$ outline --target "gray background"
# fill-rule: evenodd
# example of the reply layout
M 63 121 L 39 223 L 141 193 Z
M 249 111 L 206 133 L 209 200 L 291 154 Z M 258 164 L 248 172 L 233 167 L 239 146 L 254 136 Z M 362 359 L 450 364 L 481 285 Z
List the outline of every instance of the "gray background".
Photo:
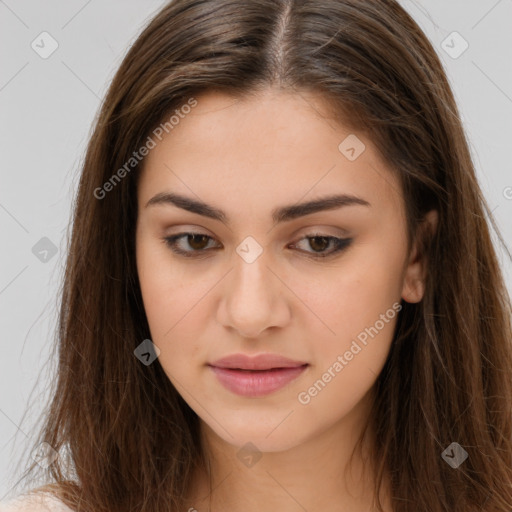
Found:
M 0 330 L 2 334 L 0 366 L 0 500 L 7 496 L 21 474 L 14 470 L 20 454 L 35 433 L 34 424 L 45 400 L 51 367 L 47 367 L 56 319 L 56 308 L 65 259 L 66 234 L 81 161 L 99 103 L 123 56 L 149 18 L 165 3 L 160 0 L 58 1 L 0 0 L 0 69 L 1 153 L 0 224 L 2 239 L 0 274 Z M 512 238 L 512 177 L 510 157 L 512 126 L 512 30 L 512 0 L 430 0 L 424 3 L 402 0 L 402 4 L 421 26 L 435 46 L 445 66 L 464 120 L 480 182 L 508 247 Z M 51 41 L 38 36 L 46 30 L 58 44 L 57 50 L 45 60 L 30 46 L 34 40 L 39 52 L 51 50 Z M 512 291 L 511 266 L 502 249 L 498 248 L 508 287 Z M 456 30 L 470 45 L 457 59 L 450 56 L 460 52 L 463 42 L 451 35 Z

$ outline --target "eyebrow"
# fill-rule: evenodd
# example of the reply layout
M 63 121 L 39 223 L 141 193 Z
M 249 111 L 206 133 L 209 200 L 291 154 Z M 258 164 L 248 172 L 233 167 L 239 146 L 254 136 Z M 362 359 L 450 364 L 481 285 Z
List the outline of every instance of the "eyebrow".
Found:
M 272 218 L 275 223 L 281 223 L 322 211 L 337 209 L 348 206 L 358 205 L 371 207 L 371 204 L 365 200 L 356 196 L 348 194 L 340 194 L 327 196 L 311 201 L 295 204 L 287 205 L 277 208 L 272 211 Z M 147 202 L 145 207 L 160 205 L 173 205 L 180 208 L 221 222 L 225 224 L 229 224 L 229 219 L 226 213 L 222 210 L 196 199 L 174 193 L 167 192 L 163 192 L 154 196 Z

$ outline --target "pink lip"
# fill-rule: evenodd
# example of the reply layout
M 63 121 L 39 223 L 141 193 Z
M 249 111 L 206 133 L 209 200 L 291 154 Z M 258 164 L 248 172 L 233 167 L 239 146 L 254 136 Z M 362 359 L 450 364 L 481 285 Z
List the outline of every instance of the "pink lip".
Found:
M 267 370 L 275 368 L 290 368 L 302 366 L 308 363 L 301 361 L 296 361 L 274 354 L 262 354 L 255 356 L 248 356 L 244 354 L 233 354 L 220 359 L 209 364 L 212 366 L 224 368 L 251 370 Z
M 304 362 L 291 360 L 275 354 L 262 354 L 254 357 L 250 357 L 243 354 L 235 354 L 220 359 L 209 365 L 223 386 L 234 393 L 244 396 L 252 397 L 263 396 L 278 390 L 299 376 L 306 368 L 308 364 Z

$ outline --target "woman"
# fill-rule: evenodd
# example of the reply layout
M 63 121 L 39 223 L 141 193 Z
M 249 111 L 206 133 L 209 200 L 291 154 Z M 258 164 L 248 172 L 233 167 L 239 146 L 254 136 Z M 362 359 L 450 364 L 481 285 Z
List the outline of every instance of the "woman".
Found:
M 277 1 L 175 0 L 160 11 L 133 45 L 112 82 L 87 150 L 76 204 L 60 314 L 58 379 L 38 445 L 44 447 L 48 484 L 27 495 L 33 511 L 44 505 L 80 511 L 171 511 L 333 510 L 403 512 L 510 511 L 512 504 L 512 386 L 511 307 L 484 214 L 492 218 L 478 183 L 455 102 L 437 55 L 417 24 L 392 0 Z M 20 501 L 8 510 L 22 510 Z

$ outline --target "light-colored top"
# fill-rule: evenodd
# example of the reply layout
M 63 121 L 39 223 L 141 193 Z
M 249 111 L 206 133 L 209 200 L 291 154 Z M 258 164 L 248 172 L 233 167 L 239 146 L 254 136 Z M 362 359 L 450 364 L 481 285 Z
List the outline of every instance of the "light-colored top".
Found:
M 0 502 L 0 512 L 74 512 L 57 498 L 50 493 L 46 492 L 39 492 L 36 494 L 24 494 L 8 500 Z

